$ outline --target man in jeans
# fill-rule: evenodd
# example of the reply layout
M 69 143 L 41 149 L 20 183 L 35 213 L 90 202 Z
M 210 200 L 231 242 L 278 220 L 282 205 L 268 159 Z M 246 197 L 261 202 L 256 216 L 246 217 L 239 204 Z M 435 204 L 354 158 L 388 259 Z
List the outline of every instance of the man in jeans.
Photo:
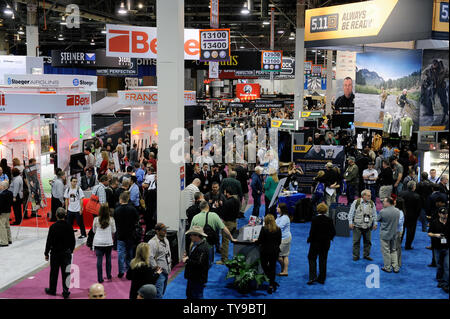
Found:
M 393 268 L 394 273 L 399 273 L 398 256 L 396 251 L 397 247 L 396 239 L 400 217 L 400 211 L 394 207 L 394 200 L 391 198 L 385 198 L 383 202 L 383 209 L 381 210 L 377 220 L 380 224 L 380 236 L 381 248 L 384 264 L 384 265 L 381 269 L 386 272 L 391 273 Z
M 139 216 L 137 210 L 131 205 L 129 205 L 129 200 L 130 196 L 128 191 L 124 191 L 119 198 L 119 205 L 114 212 L 114 217 L 116 225 L 116 234 L 117 242 L 119 278 L 122 278 L 129 268 L 130 262 L 134 255 L 135 245 L 134 238 L 133 238 Z
M 443 289 L 447 294 L 449 291 L 448 287 L 449 283 L 449 246 L 448 242 L 449 238 L 448 211 L 447 207 L 441 207 L 438 212 L 439 218 L 434 219 L 430 224 L 428 235 L 431 238 L 435 261 L 437 268 L 436 278 L 438 281 L 438 287 Z
M 221 217 L 226 227 L 229 231 L 231 233 L 237 229 L 237 224 L 236 219 L 238 218 L 240 210 L 240 201 L 234 197 L 230 189 L 228 187 L 224 190 L 226 198 L 223 208 L 222 212 Z M 225 231 L 222 231 L 222 245 L 220 249 L 221 255 L 221 260 L 216 262 L 216 264 L 224 264 L 228 259 L 228 255 L 229 241 L 225 234 Z
M 376 218 L 377 216 L 375 203 L 371 202 L 371 192 L 368 190 L 363 190 L 361 194 L 361 199 L 354 200 L 351 206 L 348 217 L 349 219 L 349 228 L 353 230 L 353 260 L 356 261 L 360 259 L 360 244 L 361 236 L 363 236 L 364 248 L 363 258 L 370 261 L 374 260 L 370 257 L 371 241 L 371 231 L 377 229 Z
M 155 285 L 157 290 L 157 299 L 161 299 L 163 296 L 167 287 L 168 277 L 171 271 L 171 254 L 169 242 L 166 237 L 167 231 L 167 226 L 162 223 L 157 223 L 155 227 L 156 235 L 149 241 L 150 249 L 150 265 L 152 268 L 159 267 L 163 270 L 162 271 L 157 280 Z

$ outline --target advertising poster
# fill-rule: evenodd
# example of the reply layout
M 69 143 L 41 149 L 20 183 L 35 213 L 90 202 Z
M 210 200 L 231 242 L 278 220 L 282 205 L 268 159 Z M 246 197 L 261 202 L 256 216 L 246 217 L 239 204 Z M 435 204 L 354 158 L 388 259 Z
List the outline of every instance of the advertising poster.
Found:
M 337 51 L 336 64 L 335 76 L 336 82 L 335 90 L 334 94 L 335 98 L 343 95 L 344 93 L 343 82 L 346 77 L 350 77 L 354 81 L 355 77 L 356 63 L 356 52 L 342 51 Z
M 421 77 L 420 117 L 420 131 L 439 131 L 448 130 L 449 126 L 449 78 L 449 52 L 442 50 L 423 50 L 423 61 Z
M 392 124 L 404 117 L 410 117 L 413 123 L 413 131 L 417 131 L 419 127 L 420 90 L 420 75 L 422 64 L 422 50 L 405 50 L 403 51 L 376 52 L 358 53 L 356 57 L 355 108 L 355 127 L 362 127 L 379 129 L 383 128 L 383 119 L 386 117 L 392 118 Z M 391 125 L 391 133 L 399 133 L 395 125 Z
M 314 181 L 313 178 L 318 175 L 316 174 L 321 170 L 325 171 L 325 164 L 331 161 L 335 166 L 339 168 L 342 173 L 345 163 L 345 155 L 344 146 L 320 145 L 293 145 L 293 159 L 297 166 L 301 167 L 304 173 L 299 180 L 298 191 L 305 193 L 311 193 L 311 189 Z

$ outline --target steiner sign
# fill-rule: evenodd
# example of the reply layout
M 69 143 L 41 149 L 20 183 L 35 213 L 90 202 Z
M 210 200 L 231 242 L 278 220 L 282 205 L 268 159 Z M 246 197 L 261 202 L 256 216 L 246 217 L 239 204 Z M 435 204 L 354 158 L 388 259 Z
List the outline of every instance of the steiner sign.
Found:
M 200 61 L 213 61 L 218 62 L 229 61 L 231 56 L 230 43 L 230 29 L 205 29 L 199 30 L 200 44 Z
M 282 67 L 282 51 L 262 51 L 261 62 L 261 69 L 264 71 L 268 71 L 277 72 L 281 71 Z

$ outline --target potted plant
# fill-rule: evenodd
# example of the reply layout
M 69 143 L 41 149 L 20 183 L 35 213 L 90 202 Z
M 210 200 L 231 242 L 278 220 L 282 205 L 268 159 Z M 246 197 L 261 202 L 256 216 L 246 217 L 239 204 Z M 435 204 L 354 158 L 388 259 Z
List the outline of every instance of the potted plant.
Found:
M 234 278 L 234 285 L 241 294 L 246 294 L 253 289 L 255 289 L 265 281 L 268 281 L 268 277 L 264 274 L 258 274 L 259 259 L 251 264 L 246 263 L 246 258 L 243 254 L 239 254 L 235 256 L 234 255 L 233 259 L 226 261 L 225 264 L 229 270 L 225 279 Z

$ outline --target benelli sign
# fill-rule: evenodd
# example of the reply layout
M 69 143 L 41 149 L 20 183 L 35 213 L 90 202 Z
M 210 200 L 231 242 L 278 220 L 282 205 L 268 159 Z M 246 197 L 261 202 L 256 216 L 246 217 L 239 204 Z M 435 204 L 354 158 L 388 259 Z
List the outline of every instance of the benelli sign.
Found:
M 66 105 L 69 106 L 81 106 L 90 105 L 90 98 L 89 96 L 83 97 L 79 95 L 68 95 Z
M 142 27 L 123 25 L 115 25 L 107 24 L 106 27 L 107 31 L 106 40 L 106 56 L 116 57 L 149 58 L 157 58 L 157 28 L 151 27 Z M 184 29 L 184 56 L 185 60 L 198 60 L 200 56 L 199 31 L 196 29 Z

